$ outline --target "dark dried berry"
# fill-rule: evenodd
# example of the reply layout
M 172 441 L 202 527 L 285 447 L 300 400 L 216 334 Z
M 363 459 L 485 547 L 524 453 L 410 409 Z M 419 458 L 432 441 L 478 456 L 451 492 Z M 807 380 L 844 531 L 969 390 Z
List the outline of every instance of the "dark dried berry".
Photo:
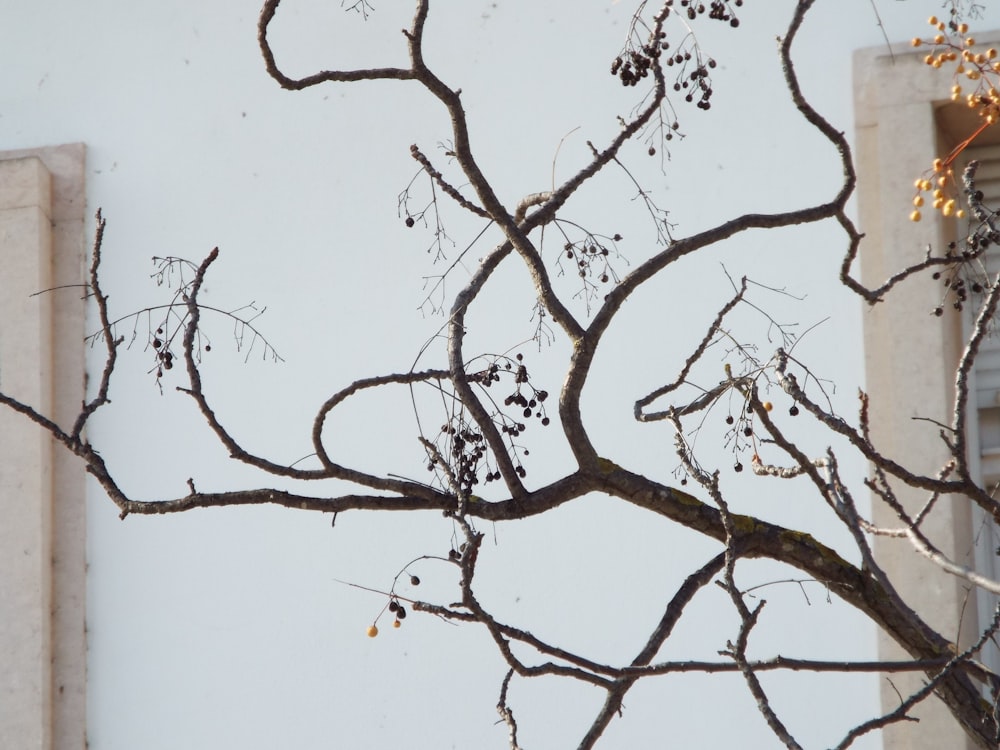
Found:
M 416 586 L 420 585 L 420 580 L 418 576 L 412 575 L 411 574 L 410 581 L 411 585 Z
M 738 462 L 734 465 L 734 470 L 737 472 L 742 472 L 744 467 L 743 467 L 742 463 Z
M 152 345 L 154 349 L 159 349 L 162 345 L 162 341 L 158 338 L 154 338 Z
M 743 434 L 748 437 L 752 435 L 753 433 L 752 427 L 748 426 L 746 426 L 743 431 Z
M 733 416 L 732 415 L 728 415 L 725 420 L 727 425 L 732 425 L 735 421 Z
M 408 216 L 405 220 L 405 224 L 408 228 L 412 228 L 414 226 L 415 222 L 414 218 L 410 216 Z
M 796 404 L 795 406 L 794 403 L 789 409 L 789 414 L 792 416 L 797 416 L 799 413 L 799 409 Z
M 399 608 L 399 603 L 395 600 L 391 600 L 388 605 L 388 610 L 391 612 L 396 612 Z

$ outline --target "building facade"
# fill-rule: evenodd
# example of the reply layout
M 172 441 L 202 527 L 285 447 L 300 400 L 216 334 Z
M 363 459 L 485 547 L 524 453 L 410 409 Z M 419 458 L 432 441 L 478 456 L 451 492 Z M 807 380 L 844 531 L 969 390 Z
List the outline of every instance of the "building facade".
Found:
M 975 112 L 946 96 L 952 82 L 946 70 L 932 71 L 923 60 L 928 51 L 903 44 L 865 49 L 855 55 L 856 162 L 858 170 L 858 210 L 863 237 L 858 271 L 865 286 L 877 287 L 897 271 L 922 260 L 929 250 L 938 256 L 960 236 L 959 220 L 928 209 L 919 223 L 909 219 L 915 179 L 927 171 L 935 157 L 946 155 L 973 132 L 980 121 Z M 955 394 L 955 373 L 971 322 L 971 304 L 958 311 L 947 296 L 941 279 L 932 279 L 930 270 L 905 281 L 882 302 L 866 310 L 864 320 L 867 389 L 871 402 L 872 439 L 881 451 L 917 471 L 934 475 L 951 455 L 936 433 L 951 421 Z M 996 597 L 946 573 L 915 552 L 908 539 L 881 537 L 875 539 L 875 552 L 905 600 L 939 633 L 953 633 L 960 649 L 976 641 L 996 607 Z M 921 528 L 948 558 L 996 579 L 997 534 L 990 519 L 966 498 L 942 497 Z M 972 378 L 976 396 L 968 424 L 971 461 L 984 482 L 994 485 L 1000 476 L 1000 342 L 991 338 L 982 349 Z M 914 711 L 920 722 L 899 722 L 884 733 L 885 749 L 974 747 L 940 701 L 931 699 Z M 1000 131 L 989 127 L 954 165 L 958 175 L 970 159 L 980 159 L 979 184 L 987 203 L 1000 197 Z M 883 710 L 891 710 L 925 681 L 920 673 L 882 679 Z M 928 492 L 902 486 L 895 488 L 904 506 L 915 514 L 928 500 Z M 893 509 L 873 497 L 873 519 L 876 525 L 892 529 L 901 525 Z M 895 642 L 880 634 L 880 655 L 887 659 L 907 658 Z M 995 671 L 1000 665 L 996 646 L 990 646 L 981 657 Z M 996 44 L 995 34 L 979 42 Z

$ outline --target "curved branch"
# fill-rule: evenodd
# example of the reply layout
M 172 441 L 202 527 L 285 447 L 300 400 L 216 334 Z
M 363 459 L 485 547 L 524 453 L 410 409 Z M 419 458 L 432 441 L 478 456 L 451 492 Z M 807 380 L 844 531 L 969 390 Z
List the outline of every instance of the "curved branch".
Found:
M 346 70 L 326 70 L 298 79 L 289 77 L 281 71 L 276 62 L 268 37 L 269 27 L 282 0 L 265 0 L 258 21 L 258 43 L 268 74 L 286 90 L 300 90 L 328 82 L 349 82 L 384 79 L 399 80 L 411 80 L 415 78 L 414 69 L 390 68 L 381 68 Z M 423 20 L 426 16 L 427 0 L 420 0 L 411 31 L 406 35 L 412 40 L 422 32 Z

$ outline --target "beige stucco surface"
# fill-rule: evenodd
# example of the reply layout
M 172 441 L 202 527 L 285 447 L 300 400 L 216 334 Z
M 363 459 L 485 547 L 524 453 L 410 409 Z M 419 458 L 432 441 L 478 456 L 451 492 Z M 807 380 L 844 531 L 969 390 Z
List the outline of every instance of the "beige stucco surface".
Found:
M 20 415 L 4 408 L 0 413 L 0 589 L 0 737 L 5 747 L 69 750 L 85 747 L 85 532 L 84 477 L 82 468 L 68 452 L 56 449 L 48 434 Z M 84 256 L 84 146 L 72 145 L 0 154 L 0 388 L 69 429 L 84 396 L 84 291 L 81 286 Z

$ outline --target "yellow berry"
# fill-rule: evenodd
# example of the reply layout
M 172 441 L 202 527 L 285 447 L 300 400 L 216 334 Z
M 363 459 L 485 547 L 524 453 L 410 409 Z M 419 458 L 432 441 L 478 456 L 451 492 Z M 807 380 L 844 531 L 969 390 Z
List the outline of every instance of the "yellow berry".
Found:
M 945 39 L 945 37 L 941 34 L 939 34 L 935 36 L 933 40 L 935 45 L 940 45 L 944 43 Z
M 942 212 L 945 217 L 950 216 L 954 213 L 955 209 L 955 200 L 951 199 L 944 203 L 942 208 Z
M 938 198 L 933 201 L 932 206 L 935 209 L 940 209 L 944 205 L 945 199 L 943 198 Z
M 958 25 L 957 29 L 958 33 L 963 34 L 967 33 L 968 29 L 968 25 L 966 23 L 962 23 Z
M 921 219 L 921 212 L 918 210 L 914 210 L 909 217 L 911 221 L 915 222 L 919 222 Z
M 935 158 L 932 164 L 932 169 L 933 167 L 934 172 L 940 172 L 944 167 L 944 161 L 940 158 Z
M 368 637 L 373 638 L 377 636 L 379 632 L 376 625 L 373 624 L 368 627 L 366 632 Z
M 770 412 L 773 408 L 773 404 L 769 401 L 764 401 L 762 405 L 765 411 Z
M 913 200 L 913 205 L 918 208 L 924 205 L 924 198 L 920 195 L 916 195 Z
M 996 48 L 989 48 L 985 54 L 987 59 L 991 60 L 995 59 L 998 54 Z
M 397 619 L 393 621 L 393 628 L 397 628 L 401 627 L 401 621 Z
M 916 48 L 921 46 L 923 42 L 922 41 L 919 37 L 916 37 L 911 40 L 911 45 Z
M 970 47 L 974 45 L 975 44 L 975 40 L 973 37 L 969 37 L 965 39 L 965 44 Z
M 955 214 L 956 218 L 960 219 L 964 218 L 966 214 L 965 213 L 964 209 L 959 209 L 959 210 L 955 212 Z

